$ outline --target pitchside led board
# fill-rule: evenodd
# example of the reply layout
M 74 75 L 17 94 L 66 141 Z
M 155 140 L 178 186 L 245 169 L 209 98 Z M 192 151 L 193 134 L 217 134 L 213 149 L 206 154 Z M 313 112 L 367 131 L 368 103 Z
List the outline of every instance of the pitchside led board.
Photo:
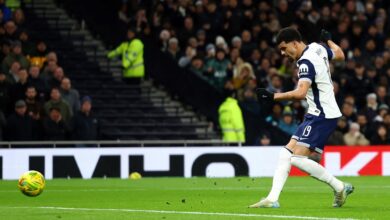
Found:
M 71 149 L 67 148 L 41 149 L 0 149 L 0 179 L 18 179 L 20 174 L 28 170 L 37 170 L 43 173 L 47 179 L 58 178 L 82 178 L 86 179 L 98 177 L 128 178 L 129 174 L 136 171 L 147 177 L 169 176 L 174 177 L 192 177 L 196 176 L 219 177 L 247 176 L 254 177 L 271 177 L 276 167 L 280 147 L 150 147 L 145 148 L 81 148 Z M 339 176 L 380 175 L 390 176 L 390 146 L 384 147 L 326 147 L 322 163 L 332 174 Z M 290 175 L 303 175 L 296 169 L 292 169 Z

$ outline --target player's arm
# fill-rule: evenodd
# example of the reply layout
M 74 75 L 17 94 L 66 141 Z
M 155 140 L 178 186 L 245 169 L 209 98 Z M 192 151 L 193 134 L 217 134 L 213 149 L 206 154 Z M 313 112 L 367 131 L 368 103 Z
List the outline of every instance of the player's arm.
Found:
M 300 100 L 305 99 L 306 95 L 308 91 L 311 86 L 311 83 L 315 80 L 315 76 L 316 74 L 315 69 L 313 65 L 309 60 L 305 59 L 299 61 L 299 71 L 298 75 L 299 77 L 298 84 L 295 90 L 289 91 L 290 92 L 276 93 L 270 92 L 263 88 L 258 88 L 256 91 L 258 100 L 269 101 L 295 100 Z
M 321 31 L 320 37 L 320 41 L 321 41 L 329 47 L 330 48 L 326 48 L 328 53 L 329 60 L 333 59 L 334 60 L 343 61 L 345 60 L 345 56 L 343 51 L 337 44 L 332 41 L 330 32 L 327 31 L 323 29 Z
M 290 100 L 300 100 L 305 99 L 307 92 L 309 89 L 311 85 L 311 82 L 309 81 L 303 80 L 299 80 L 298 83 L 297 88 L 294 90 L 282 93 L 275 93 L 274 95 L 274 99 L 275 101 Z
M 345 56 L 343 50 L 335 43 L 331 40 L 328 40 L 327 43 L 329 47 L 333 53 L 333 60 L 342 61 L 346 60 L 345 59 Z

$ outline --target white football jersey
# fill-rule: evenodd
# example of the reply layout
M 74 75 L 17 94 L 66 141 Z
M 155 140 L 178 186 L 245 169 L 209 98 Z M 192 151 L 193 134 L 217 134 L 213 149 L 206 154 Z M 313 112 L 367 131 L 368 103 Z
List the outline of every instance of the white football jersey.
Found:
M 333 89 L 333 85 L 330 72 L 329 62 L 333 57 L 333 53 L 329 48 L 317 43 L 311 43 L 306 47 L 297 63 L 299 70 L 299 80 L 309 81 L 311 85 L 306 96 L 306 99 L 309 106 L 307 113 L 318 116 L 322 115 L 326 118 L 337 118 L 342 115 L 336 101 Z

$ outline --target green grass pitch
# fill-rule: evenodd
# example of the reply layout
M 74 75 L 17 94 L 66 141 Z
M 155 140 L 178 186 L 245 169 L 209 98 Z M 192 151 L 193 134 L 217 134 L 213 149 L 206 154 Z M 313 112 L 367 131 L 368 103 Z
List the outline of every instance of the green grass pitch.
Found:
M 331 188 L 309 177 L 290 177 L 280 199 L 281 209 L 250 209 L 246 206 L 258 201 L 261 197 L 266 195 L 271 186 L 272 178 L 258 178 L 241 177 L 235 178 L 145 178 L 138 180 L 104 179 L 83 180 L 77 179 L 60 179 L 47 181 L 45 190 L 40 196 L 33 198 L 28 197 L 19 192 L 16 185 L 18 181 L 0 181 L 0 220 L 29 219 L 43 220 L 48 219 L 90 220 L 141 219 L 172 220 L 187 219 L 201 220 L 206 219 L 224 220 L 229 219 L 368 219 L 390 219 L 390 177 L 341 177 L 342 180 L 353 183 L 355 187 L 355 192 L 349 196 L 347 202 L 343 208 L 332 208 L 333 194 Z

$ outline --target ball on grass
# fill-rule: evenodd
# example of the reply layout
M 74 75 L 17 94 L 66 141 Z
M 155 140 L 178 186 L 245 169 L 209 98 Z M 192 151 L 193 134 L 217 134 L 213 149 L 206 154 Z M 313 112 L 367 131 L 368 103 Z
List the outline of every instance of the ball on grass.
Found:
M 132 172 L 129 176 L 130 179 L 137 180 L 142 178 L 142 175 L 140 173 L 136 172 Z

